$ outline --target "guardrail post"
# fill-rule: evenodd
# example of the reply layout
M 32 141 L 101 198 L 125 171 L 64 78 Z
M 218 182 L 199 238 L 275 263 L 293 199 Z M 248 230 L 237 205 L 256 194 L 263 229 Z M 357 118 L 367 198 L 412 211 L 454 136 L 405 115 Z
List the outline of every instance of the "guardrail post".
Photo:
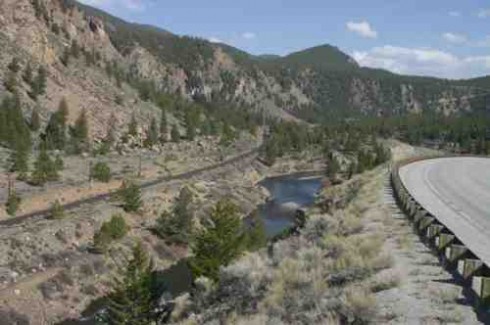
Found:
M 446 247 L 451 244 L 455 237 L 454 235 L 445 233 L 440 233 L 439 236 L 436 237 L 435 242 L 436 248 L 440 251 L 445 250 Z
M 456 263 L 459 259 L 463 258 L 468 252 L 468 249 L 463 245 L 456 244 L 452 244 L 445 248 L 445 255 L 446 261 L 452 264 Z
M 426 231 L 426 236 L 429 240 L 433 239 L 441 233 L 445 227 L 443 225 L 437 224 L 433 224 L 429 225 Z
M 483 263 L 482 261 L 478 259 L 473 259 L 468 258 L 460 260 L 458 262 L 457 270 L 460 275 L 466 280 L 470 278 L 483 268 Z
M 476 294 L 479 299 L 480 306 L 481 305 L 487 305 L 490 301 L 490 278 L 486 277 L 484 277 L 474 276 L 472 282 L 472 288 L 473 290 Z

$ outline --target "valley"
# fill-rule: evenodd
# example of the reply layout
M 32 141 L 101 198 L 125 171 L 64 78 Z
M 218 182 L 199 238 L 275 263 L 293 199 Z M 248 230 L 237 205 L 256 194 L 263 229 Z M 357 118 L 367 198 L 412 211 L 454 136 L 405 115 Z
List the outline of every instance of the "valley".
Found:
M 0 325 L 109 324 L 131 325 L 182 324 L 475 324 L 488 322 L 487 233 L 481 229 L 486 223 L 486 166 L 490 149 L 490 77 L 451 79 L 401 74 L 360 64 L 387 47 L 349 54 L 330 44 L 296 47 L 279 55 L 250 53 L 234 42 L 183 35 L 155 26 L 125 20 L 95 7 L 132 9 L 135 17 L 160 4 L 143 1 L 0 0 L 0 255 Z M 346 28 L 374 42 L 379 38 L 367 22 L 349 23 Z M 258 42 L 257 34 L 243 31 L 240 41 Z M 423 57 L 428 49 L 418 49 L 419 60 L 430 62 L 439 52 Z M 466 156 L 479 158 L 448 158 L 446 166 L 433 156 Z M 479 63 L 479 57 L 458 64 Z M 392 62 L 406 58 L 408 49 Z M 458 61 L 448 54 L 445 62 Z

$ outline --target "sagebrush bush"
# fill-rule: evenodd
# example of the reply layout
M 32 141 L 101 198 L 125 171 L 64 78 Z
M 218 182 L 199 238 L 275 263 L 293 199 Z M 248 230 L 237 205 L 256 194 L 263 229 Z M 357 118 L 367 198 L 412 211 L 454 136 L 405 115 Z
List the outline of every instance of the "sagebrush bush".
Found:
M 92 178 L 98 181 L 103 182 L 109 182 L 111 178 L 111 170 L 109 166 L 104 162 L 97 162 L 92 168 L 90 173 L 91 177 Z
M 59 200 L 56 200 L 51 206 L 51 218 L 54 219 L 62 219 L 65 217 L 65 213 L 64 208 L 61 204 Z

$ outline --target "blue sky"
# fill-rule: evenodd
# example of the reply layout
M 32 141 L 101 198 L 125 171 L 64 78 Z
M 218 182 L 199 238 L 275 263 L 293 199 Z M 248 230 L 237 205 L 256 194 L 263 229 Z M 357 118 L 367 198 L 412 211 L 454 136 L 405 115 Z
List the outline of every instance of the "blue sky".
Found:
M 316 45 L 328 43 L 336 46 L 352 56 L 363 66 L 380 67 L 399 73 L 419 75 L 429 75 L 448 78 L 464 78 L 490 74 L 490 2 L 481 0 L 303 0 L 250 0 L 240 1 L 218 0 L 82 0 L 82 2 L 99 7 L 129 21 L 155 25 L 175 33 L 198 36 L 214 41 L 227 43 L 255 54 L 284 54 Z

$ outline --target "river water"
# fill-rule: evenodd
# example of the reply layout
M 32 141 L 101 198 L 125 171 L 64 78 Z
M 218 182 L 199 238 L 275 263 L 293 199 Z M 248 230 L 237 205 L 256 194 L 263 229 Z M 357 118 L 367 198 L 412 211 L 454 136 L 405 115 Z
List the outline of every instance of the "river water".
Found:
M 310 206 L 314 203 L 316 194 L 322 187 L 322 178 L 303 174 L 295 174 L 291 175 L 263 179 L 259 184 L 268 190 L 270 194 L 268 200 L 257 208 L 259 215 L 263 218 L 268 238 L 271 238 L 280 233 L 294 224 L 294 219 L 297 209 Z M 184 259 L 167 269 L 159 272 L 158 278 L 161 282 L 161 285 L 174 297 L 190 290 L 192 283 L 192 275 Z M 93 315 L 104 306 L 104 300 L 100 299 L 93 302 L 83 314 L 85 316 L 83 320 L 75 321 L 70 321 L 59 323 L 64 325 L 71 324 L 94 324 Z
M 291 175 L 272 178 L 268 178 L 262 181 L 260 185 L 266 188 L 271 195 L 266 202 L 258 207 L 258 211 L 265 223 L 266 231 L 269 238 L 280 233 L 287 228 L 291 227 L 294 222 L 294 217 L 297 209 L 310 206 L 314 203 L 316 194 L 322 188 L 322 179 L 319 177 L 306 177 Z

